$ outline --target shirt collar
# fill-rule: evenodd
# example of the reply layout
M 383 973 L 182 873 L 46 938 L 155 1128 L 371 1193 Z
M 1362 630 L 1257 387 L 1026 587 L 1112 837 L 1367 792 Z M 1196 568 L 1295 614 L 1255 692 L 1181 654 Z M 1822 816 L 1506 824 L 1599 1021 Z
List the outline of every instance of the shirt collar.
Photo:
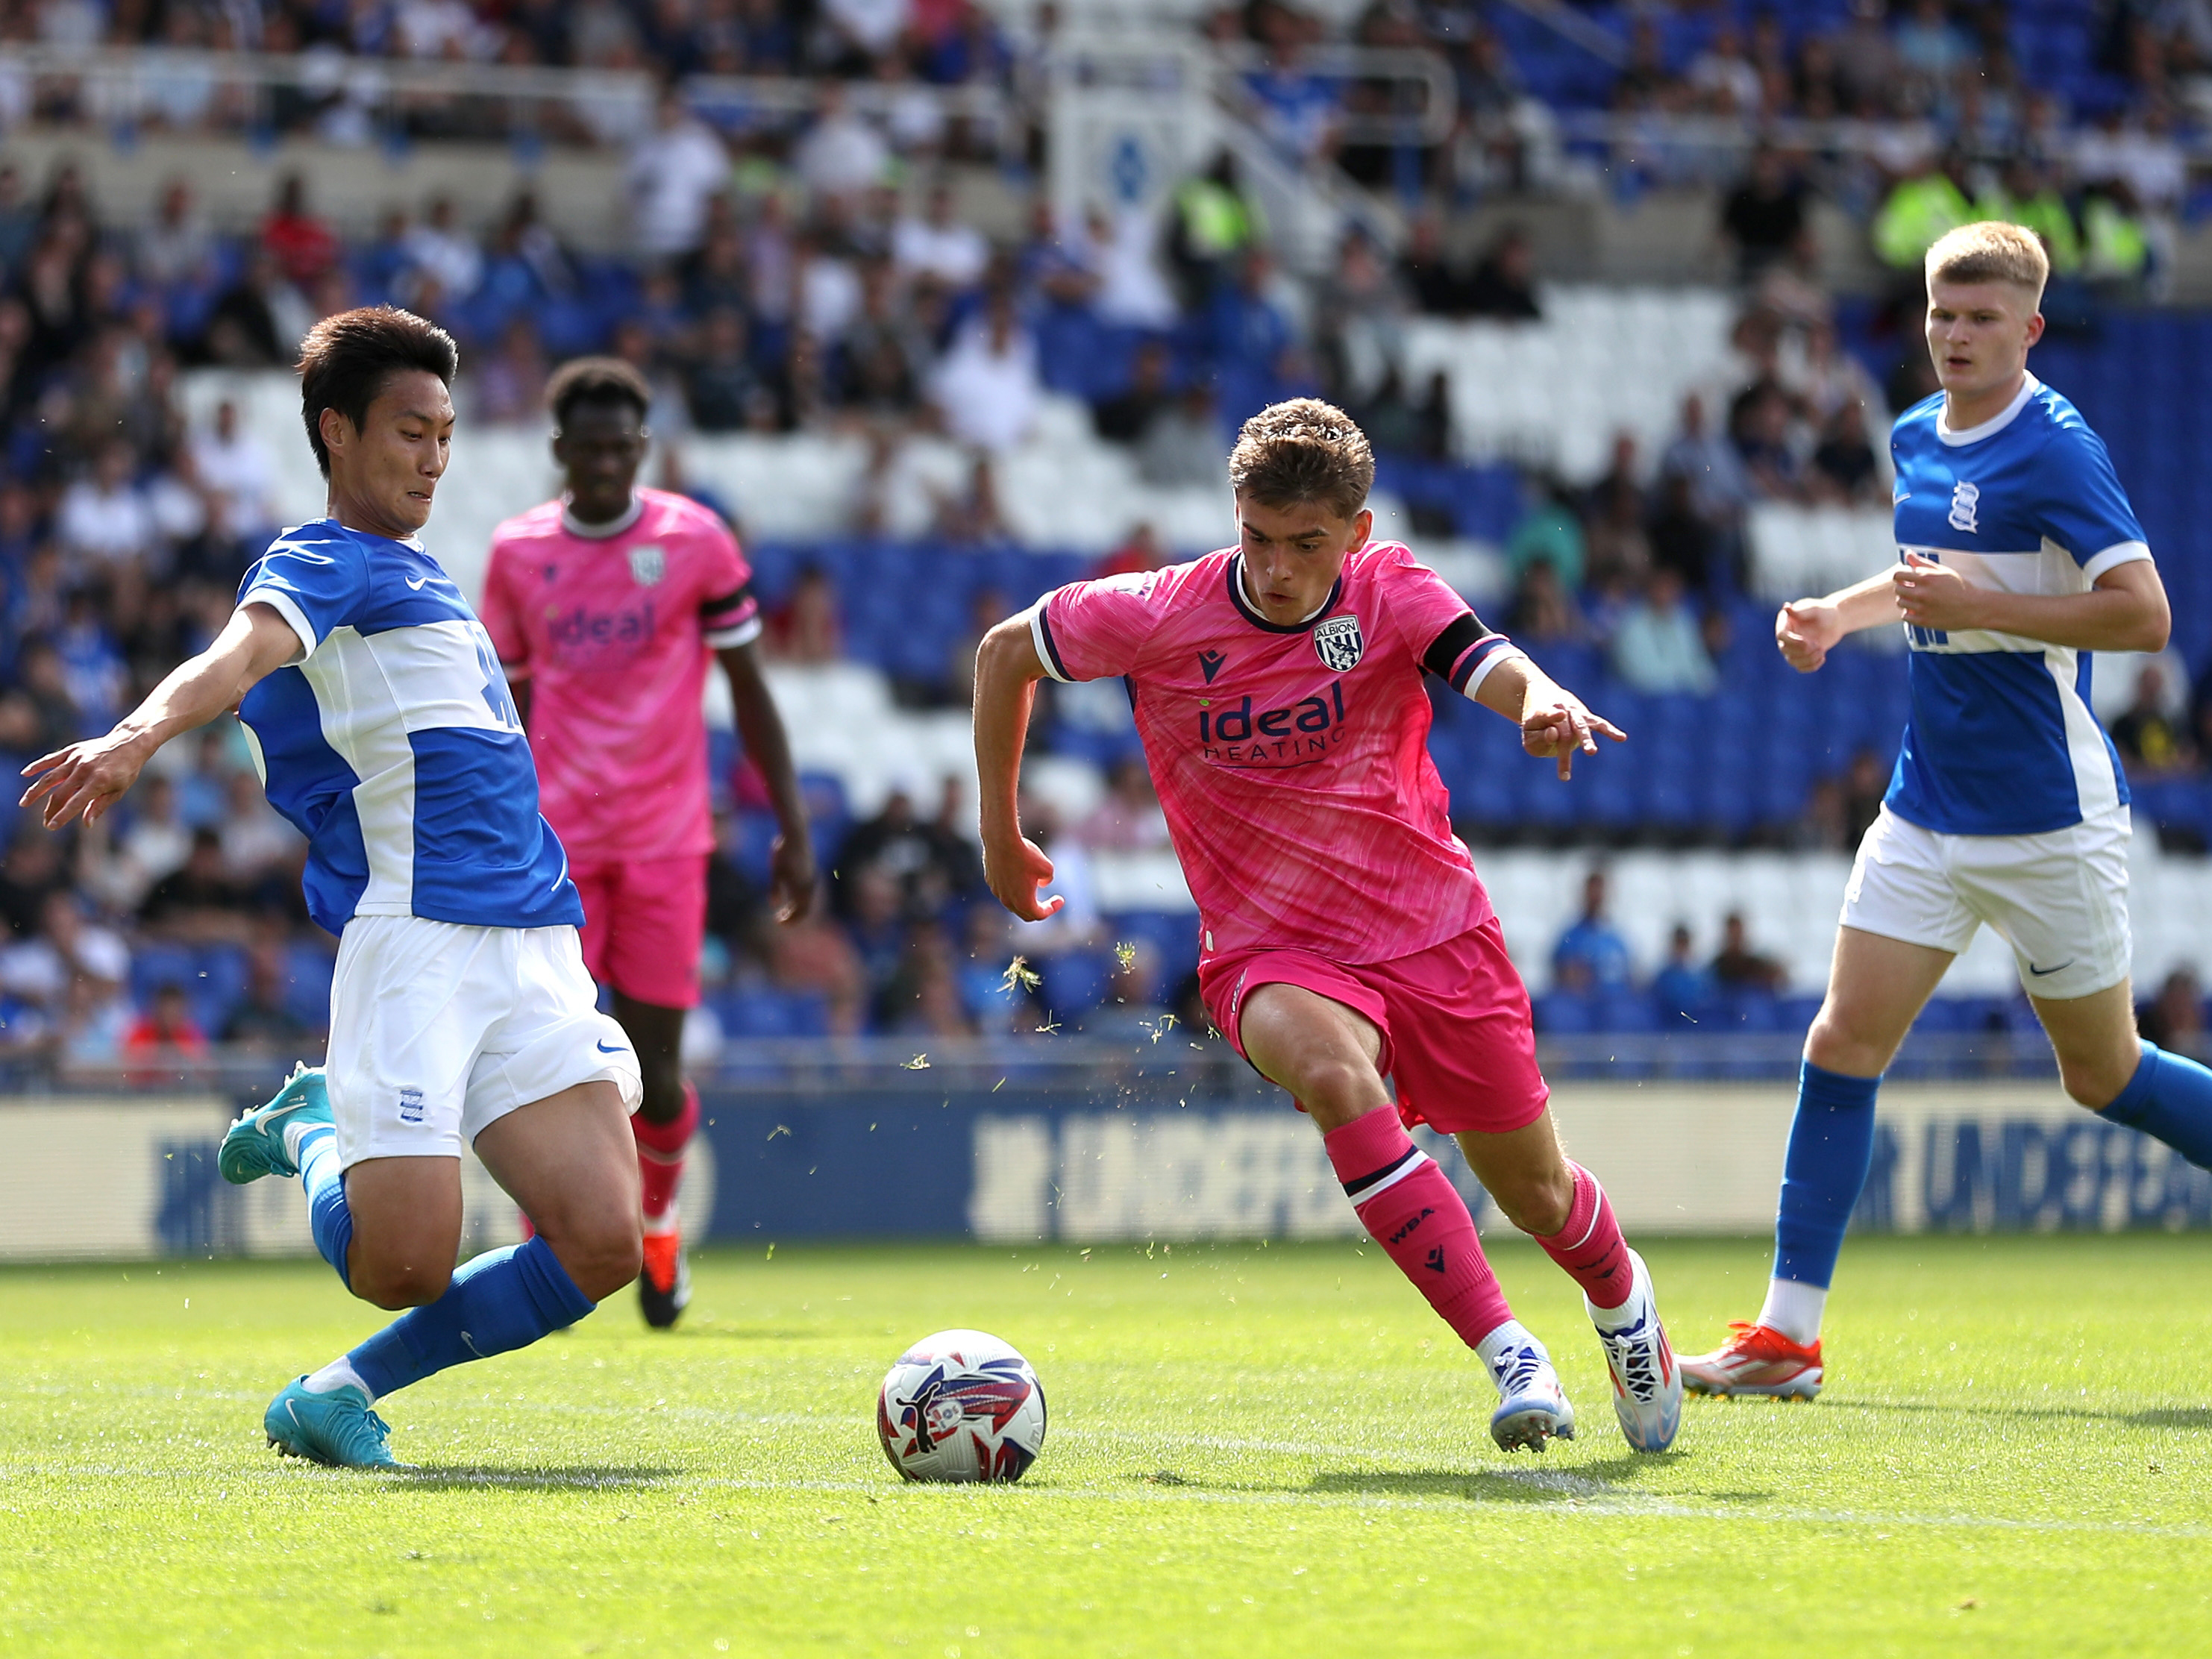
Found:
M 2025 374 L 2021 388 L 2003 410 L 1979 424 L 1963 429 L 1953 429 L 1948 422 L 1948 402 L 1938 410 L 1936 430 L 1939 440 L 1948 446 L 1960 447 L 1973 444 L 1996 434 L 2014 421 L 2033 397 L 2042 389 L 2041 383 L 2031 374 Z
M 1248 595 L 1243 580 L 1244 562 L 1240 551 L 1233 556 L 1228 572 L 1228 586 L 1231 600 L 1243 617 L 1265 630 L 1279 633 L 1295 633 L 1305 631 L 1335 605 L 1342 592 L 1343 580 L 1341 574 L 1321 605 L 1295 623 L 1277 623 L 1267 618 Z
M 644 504 L 641 496 L 634 492 L 629 508 L 614 520 L 600 524 L 586 524 L 574 518 L 564 496 L 562 514 L 562 526 L 568 533 L 585 539 L 599 540 L 609 539 L 620 535 L 635 526 L 641 516 Z

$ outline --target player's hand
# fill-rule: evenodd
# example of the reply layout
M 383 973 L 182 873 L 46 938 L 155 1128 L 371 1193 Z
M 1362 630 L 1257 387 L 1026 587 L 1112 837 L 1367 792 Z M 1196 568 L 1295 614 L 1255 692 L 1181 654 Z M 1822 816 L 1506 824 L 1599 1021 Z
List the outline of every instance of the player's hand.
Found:
M 1612 723 L 1592 714 L 1574 695 L 1556 688 L 1525 703 L 1520 722 L 1524 749 L 1532 757 L 1556 759 L 1559 779 L 1571 779 L 1573 757 L 1577 752 L 1596 753 L 1595 736 L 1601 733 L 1617 742 L 1626 742 L 1626 733 Z
M 1028 838 L 1017 836 L 1011 842 L 997 845 L 987 841 L 984 847 L 985 879 L 994 895 L 1009 912 L 1024 921 L 1040 921 L 1060 911 L 1066 900 L 1058 895 L 1042 903 L 1037 896 L 1038 887 L 1051 881 L 1054 866 L 1047 854 Z
M 42 757 L 22 768 L 22 775 L 35 780 L 19 800 L 19 806 L 28 807 L 42 803 L 43 825 L 49 830 L 59 830 L 81 816 L 88 823 L 96 821 L 131 787 L 143 767 L 147 753 L 135 736 L 115 730 L 99 738 L 82 741 Z
M 1932 561 L 1917 553 L 1908 553 L 1894 580 L 1899 605 L 1909 624 L 1937 630 L 1971 629 L 1981 626 L 1978 594 L 1957 570 Z
M 803 920 L 812 909 L 817 885 L 817 872 L 811 843 L 804 835 L 795 839 L 779 835 L 772 844 L 769 863 L 770 880 L 769 902 L 777 923 L 788 926 Z
M 1844 635 L 1839 608 L 1826 600 L 1807 599 L 1784 605 L 1778 613 L 1775 626 L 1776 643 L 1789 665 L 1805 674 L 1822 666 L 1827 653 Z

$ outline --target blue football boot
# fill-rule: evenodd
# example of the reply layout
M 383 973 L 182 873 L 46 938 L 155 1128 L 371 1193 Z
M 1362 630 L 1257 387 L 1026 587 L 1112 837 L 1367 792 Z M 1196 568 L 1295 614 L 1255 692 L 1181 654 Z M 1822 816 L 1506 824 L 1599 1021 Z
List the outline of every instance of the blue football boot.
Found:
M 317 1126 L 332 1126 L 334 1121 L 323 1071 L 300 1064 L 271 1102 L 248 1110 L 229 1127 L 219 1149 L 218 1164 L 222 1178 L 234 1184 L 246 1184 L 270 1175 L 297 1176 L 300 1133 Z
M 349 1384 L 325 1394 L 308 1391 L 303 1376 L 287 1385 L 271 1401 L 264 1415 L 264 1430 L 270 1443 L 285 1455 L 300 1456 L 329 1467 L 386 1468 L 403 1468 L 388 1449 L 389 1426 L 374 1412 L 365 1392 Z

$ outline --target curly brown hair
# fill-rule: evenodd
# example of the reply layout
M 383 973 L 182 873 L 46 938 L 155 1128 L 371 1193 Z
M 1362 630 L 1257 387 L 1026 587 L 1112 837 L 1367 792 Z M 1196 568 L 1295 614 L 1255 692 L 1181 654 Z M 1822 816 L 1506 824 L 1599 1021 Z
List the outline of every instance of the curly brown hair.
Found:
M 1298 398 L 1270 405 L 1244 422 L 1228 461 L 1231 488 L 1269 507 L 1280 508 L 1307 502 L 1320 503 L 1336 516 L 1348 521 L 1364 508 L 1376 475 L 1374 456 L 1366 435 L 1343 410 L 1318 398 Z

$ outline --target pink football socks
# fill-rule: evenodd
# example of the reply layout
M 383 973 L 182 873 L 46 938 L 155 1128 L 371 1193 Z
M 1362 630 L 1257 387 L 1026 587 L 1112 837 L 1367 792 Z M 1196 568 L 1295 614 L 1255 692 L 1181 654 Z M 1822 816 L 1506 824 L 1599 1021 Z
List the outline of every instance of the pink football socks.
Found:
M 1471 1349 L 1511 1317 L 1506 1300 L 1486 1259 L 1467 1206 L 1435 1162 L 1414 1146 L 1393 1108 L 1384 1106 L 1324 1135 L 1324 1144 L 1334 1169 L 1367 1231 Z
M 678 1117 L 664 1123 L 654 1123 L 638 1113 L 629 1119 L 637 1146 L 641 1182 L 642 1214 L 648 1225 L 666 1219 L 674 1202 L 684 1170 L 685 1148 L 696 1130 L 701 1112 L 695 1086 L 687 1081 L 684 1086 L 684 1105 Z
M 1633 1291 L 1633 1273 L 1626 1245 L 1609 1203 L 1595 1176 L 1571 1160 L 1567 1165 L 1574 1178 L 1574 1195 L 1566 1223 L 1560 1231 L 1549 1237 L 1533 1235 L 1537 1243 L 1581 1286 L 1593 1306 L 1606 1310 L 1623 1305 Z

